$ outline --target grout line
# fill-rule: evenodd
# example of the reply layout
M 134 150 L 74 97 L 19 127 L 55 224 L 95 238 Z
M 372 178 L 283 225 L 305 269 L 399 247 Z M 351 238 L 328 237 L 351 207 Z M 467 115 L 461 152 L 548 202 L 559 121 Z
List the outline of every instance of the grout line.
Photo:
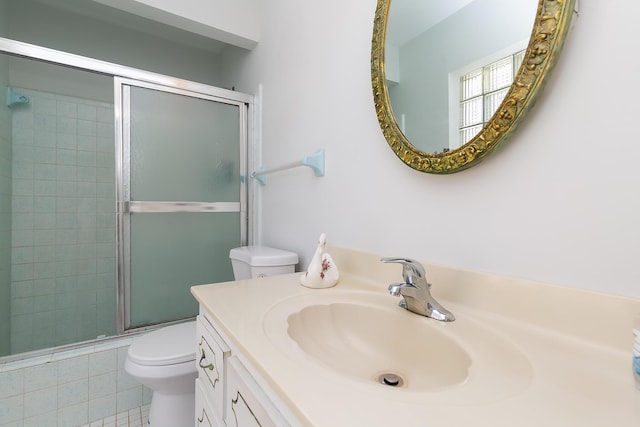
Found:
M 97 420 L 80 427 L 146 427 L 148 423 L 146 423 L 149 412 L 150 405 L 146 405 L 141 407 L 118 413 L 118 414 L 107 417 L 101 420 Z

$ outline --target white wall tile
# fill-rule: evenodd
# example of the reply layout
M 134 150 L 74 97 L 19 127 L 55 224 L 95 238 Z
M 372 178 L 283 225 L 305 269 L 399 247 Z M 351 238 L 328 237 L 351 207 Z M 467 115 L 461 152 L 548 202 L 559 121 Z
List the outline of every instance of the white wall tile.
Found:
M 95 121 L 83 120 L 77 120 L 77 129 L 78 135 L 93 136 L 97 136 L 97 124 Z
M 45 364 L 26 368 L 24 372 L 24 391 L 26 393 L 46 388 L 50 388 L 57 385 L 57 363 L 47 363 Z
M 89 355 L 81 355 L 83 356 L 74 357 L 58 361 L 58 384 L 63 384 L 67 382 L 71 382 L 89 378 L 88 377 Z
M 20 395 L 10 397 L 2 399 L 0 399 L 0 425 L 8 424 L 12 422 L 21 421 L 23 417 L 24 407 L 24 397 L 21 393 Z
M 131 409 L 142 406 L 142 386 L 140 386 L 124 391 L 118 392 L 116 399 L 117 412 L 125 411 Z
M 57 411 L 57 387 L 51 387 L 27 393 L 24 396 L 24 417 L 29 418 L 51 412 Z
M 51 148 L 56 147 L 57 138 L 55 133 L 42 131 L 34 131 L 34 137 L 33 144 L 36 146 L 45 147 L 49 147 Z
M 78 107 L 76 103 L 62 100 L 58 100 L 56 107 L 56 113 L 59 117 L 63 117 L 78 118 Z
M 117 391 L 119 392 L 128 390 L 135 387 L 139 387 L 141 385 L 137 381 L 132 378 L 124 369 L 119 369 L 117 372 Z
M 90 377 L 89 382 L 89 399 L 91 400 L 116 394 L 117 388 L 116 383 L 117 385 L 116 375 L 112 372 L 109 373 Z
M 5 398 L 11 396 L 21 395 L 24 390 L 24 370 L 17 370 L 15 371 L 4 372 L 0 373 L 0 399 Z
M 36 97 L 34 91 L 34 95 L 31 95 L 32 100 L 34 108 L 33 109 L 36 114 L 56 115 L 57 110 L 56 101 L 53 99 L 48 97 L 40 96 L 39 93 Z
M 97 109 L 97 121 L 101 123 L 104 123 L 113 124 L 114 118 L 114 116 L 112 108 L 102 105 L 104 106 L 99 106 Z
M 87 405 L 88 400 L 89 380 L 85 378 L 81 380 L 73 382 L 69 382 L 59 385 L 57 390 L 58 396 L 58 407 L 59 409 L 77 405 L 83 403 Z
M 43 414 L 37 416 L 28 418 L 24 420 L 24 427 L 57 427 L 57 412 L 51 412 Z
M 95 151 L 97 147 L 97 137 L 90 135 L 77 135 L 77 146 L 78 150 L 82 150 Z M 113 138 L 109 142 L 113 145 Z
M 89 358 L 89 370 L 90 376 L 93 376 L 109 372 L 113 372 L 117 370 L 117 349 L 112 349 L 91 354 Z
M 116 415 L 116 394 L 90 400 L 89 403 L 89 422 L 105 418 L 111 415 Z
M 57 413 L 57 422 L 58 427 L 67 426 L 77 426 L 88 423 L 88 402 L 85 402 L 61 409 Z
M 150 389 L 150 388 L 143 386 L 143 405 L 149 405 L 151 402 L 153 394 L 153 390 Z
M 151 390 L 146 389 L 125 374 L 122 367 L 131 337 L 102 342 L 104 343 L 60 352 L 45 356 L 7 363 L 0 366 L 0 427 L 48 426 L 59 427 L 82 425 L 149 403 L 151 398 Z M 95 375 L 91 371 L 92 366 L 98 372 L 105 371 L 101 374 Z M 118 377 L 123 390 L 118 391 Z
M 56 169 L 55 165 L 51 165 L 42 163 L 37 163 L 33 165 L 33 177 L 36 178 L 51 180 L 55 181 L 56 177 L 55 172 L 56 174 Z

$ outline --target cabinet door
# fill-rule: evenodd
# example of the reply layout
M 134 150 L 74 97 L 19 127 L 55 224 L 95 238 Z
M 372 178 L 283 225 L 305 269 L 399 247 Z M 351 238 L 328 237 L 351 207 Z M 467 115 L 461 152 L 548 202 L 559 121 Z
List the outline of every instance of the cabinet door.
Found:
M 218 413 L 214 410 L 212 405 L 207 397 L 204 388 L 200 379 L 196 379 L 196 390 L 195 409 L 196 413 L 195 420 L 196 418 L 195 427 L 224 427 L 224 424 L 221 420 Z
M 268 397 L 255 381 L 237 357 L 230 357 L 227 361 L 227 386 L 226 409 L 226 423 L 228 427 L 280 427 L 289 425 L 275 408 Z
M 196 361 L 198 374 L 202 387 L 211 402 L 213 408 L 223 420 L 224 415 L 225 369 L 225 359 L 230 355 L 230 349 L 209 324 L 207 320 L 204 316 L 200 315 L 197 319 L 198 344 Z

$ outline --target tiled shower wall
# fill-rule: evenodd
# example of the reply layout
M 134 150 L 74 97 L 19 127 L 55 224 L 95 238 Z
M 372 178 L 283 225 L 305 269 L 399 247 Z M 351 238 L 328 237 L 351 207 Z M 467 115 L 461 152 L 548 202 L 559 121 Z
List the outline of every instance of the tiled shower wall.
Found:
M 11 329 L 11 352 L 16 353 L 93 339 L 98 336 L 115 334 L 115 298 L 116 276 L 115 253 L 115 166 L 113 108 L 111 104 L 19 88 L 14 90 L 30 98 L 29 103 L 12 109 L 12 164 Z
M 99 335 L 115 335 L 115 169 L 113 108 L 111 104 L 14 87 L 17 92 L 30 98 L 30 103 L 0 112 L 0 120 L 6 119 L 13 131 L 5 139 L 0 132 L 0 162 L 7 162 L 9 167 L 0 166 L 0 203 L 4 193 L 13 205 L 13 213 L 4 218 L 0 211 L 0 236 L 4 228 L 11 244 L 6 250 L 7 269 L 11 269 L 12 282 L 7 287 L 6 302 L 11 304 L 5 311 L 0 305 L 0 315 L 11 313 L 10 322 L 1 322 L 11 326 L 11 351 L 16 353 L 93 339 Z M 81 348 L 0 364 L 0 427 L 68 427 L 84 425 L 150 403 L 151 392 L 129 377 L 123 367 L 130 338 L 120 338 L 104 343 L 87 345 Z
M 0 427 L 78 427 L 150 403 L 152 392 L 135 381 L 124 371 L 124 361 L 131 338 L 120 338 L 109 343 L 90 345 L 82 348 L 0 365 Z

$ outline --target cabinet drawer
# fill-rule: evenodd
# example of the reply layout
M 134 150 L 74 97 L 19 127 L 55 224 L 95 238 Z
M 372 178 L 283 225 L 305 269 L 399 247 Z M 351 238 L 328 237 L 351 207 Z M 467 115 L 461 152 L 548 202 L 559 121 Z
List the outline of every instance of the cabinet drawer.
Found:
M 227 384 L 226 407 L 225 419 L 227 427 L 253 427 L 257 426 L 268 427 L 280 427 L 289 425 L 273 405 L 265 393 L 255 381 L 237 357 L 230 357 L 227 361 Z
M 196 361 L 198 373 L 198 377 L 205 394 L 209 397 L 214 410 L 222 417 L 224 417 L 225 383 L 225 360 L 230 353 L 230 349 L 226 344 L 208 323 L 208 321 L 202 316 L 198 316 L 197 323 L 197 356 Z

